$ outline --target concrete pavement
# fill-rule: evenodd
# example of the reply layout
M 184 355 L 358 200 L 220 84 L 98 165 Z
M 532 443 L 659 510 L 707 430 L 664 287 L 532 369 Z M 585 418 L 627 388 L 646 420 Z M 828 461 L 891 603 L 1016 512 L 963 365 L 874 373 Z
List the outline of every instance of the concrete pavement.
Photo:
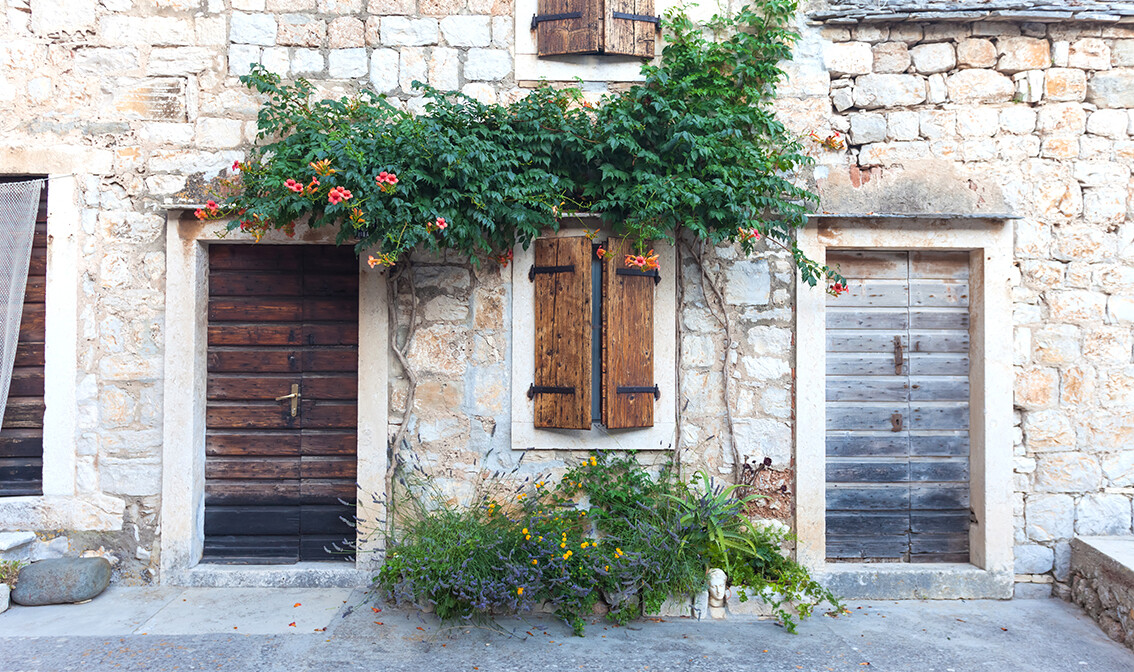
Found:
M 799 635 L 791 635 L 771 622 L 739 617 L 723 622 L 700 622 L 679 618 L 651 619 L 620 628 L 596 619 L 584 638 L 573 637 L 565 625 L 547 616 L 508 620 L 493 626 L 442 627 L 432 617 L 370 601 L 364 592 L 344 589 L 112 588 L 89 604 L 26 608 L 16 606 L 0 616 L 0 669 L 4 672 L 90 670 L 214 670 L 289 671 L 403 670 L 508 672 L 522 670 L 698 670 L 841 671 L 871 669 L 899 672 L 1064 672 L 1134 672 L 1134 653 L 1110 641 L 1077 607 L 1058 600 L 850 602 L 850 614 L 835 618 L 817 616 L 801 625 Z

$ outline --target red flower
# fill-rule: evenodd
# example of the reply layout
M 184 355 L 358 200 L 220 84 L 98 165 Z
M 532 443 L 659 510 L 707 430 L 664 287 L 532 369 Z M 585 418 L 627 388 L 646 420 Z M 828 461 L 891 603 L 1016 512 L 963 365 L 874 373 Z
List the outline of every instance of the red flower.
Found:
M 598 259 L 602 260 L 609 253 L 605 248 L 599 247 L 596 251 L 596 255 Z
M 395 185 L 398 183 L 398 179 L 396 175 L 392 173 L 387 175 L 386 181 L 388 184 Z
M 233 164 L 232 166 L 232 170 L 235 171 L 240 170 L 242 165 L 240 161 L 236 160 Z
M 508 250 L 507 252 L 499 255 L 496 258 L 497 263 L 503 268 L 505 268 L 513 258 L 513 250 Z
M 377 266 L 391 267 L 395 264 L 397 260 L 395 255 L 391 253 L 379 253 L 377 257 L 368 254 L 368 263 L 371 269 Z
M 205 211 L 201 209 L 197 209 L 194 214 L 198 219 L 202 219 L 202 220 L 207 218 L 207 215 Z
M 290 178 L 285 182 L 285 186 L 290 190 L 297 193 L 303 191 L 303 185 Z
M 331 189 L 328 196 L 329 203 L 337 204 L 344 200 L 348 200 L 352 198 L 352 193 L 344 188 L 340 186 Z
M 839 282 L 834 282 L 830 287 L 828 291 L 834 296 L 838 296 L 843 293 L 845 293 L 850 290 L 845 283 Z
M 434 225 L 437 230 L 442 231 L 447 228 L 448 224 L 445 218 L 441 217 L 437 217 Z
M 208 200 L 206 206 L 209 211 L 215 213 L 218 209 L 218 204 L 212 200 Z

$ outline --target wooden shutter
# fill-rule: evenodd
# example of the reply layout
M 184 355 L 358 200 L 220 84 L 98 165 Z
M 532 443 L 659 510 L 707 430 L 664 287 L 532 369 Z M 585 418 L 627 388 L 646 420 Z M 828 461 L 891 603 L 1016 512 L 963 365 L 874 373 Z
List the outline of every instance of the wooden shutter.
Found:
M 603 264 L 602 293 L 602 362 L 603 370 L 602 391 L 603 395 L 602 414 L 603 425 L 609 429 L 653 427 L 655 395 L 653 351 L 655 278 L 656 271 L 644 272 L 624 266 L 622 253 L 616 253 Z M 611 239 L 606 246 L 609 250 L 627 250 L 631 246 L 624 240 Z
M 538 56 L 597 53 L 603 51 L 603 20 L 604 0 L 538 0 L 538 14 L 533 19 L 533 29 L 537 31 Z
M 584 237 L 539 238 L 534 242 L 535 263 L 528 275 L 534 284 L 535 360 L 534 380 L 529 392 L 534 402 L 534 426 L 539 428 L 590 429 L 592 424 L 591 405 L 591 348 L 592 304 L 591 241 Z
M 645 19 L 657 19 L 654 15 L 654 0 L 606 0 L 606 11 L 604 23 L 604 52 L 610 54 L 634 56 L 652 58 L 655 54 L 655 39 L 658 24 Z

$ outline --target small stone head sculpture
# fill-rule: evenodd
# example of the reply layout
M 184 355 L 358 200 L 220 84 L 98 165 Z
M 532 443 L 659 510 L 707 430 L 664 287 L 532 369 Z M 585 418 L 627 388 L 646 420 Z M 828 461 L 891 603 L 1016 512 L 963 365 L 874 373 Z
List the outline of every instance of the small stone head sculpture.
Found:
M 724 606 L 726 595 L 726 587 L 727 577 L 724 571 L 718 568 L 711 568 L 708 573 L 708 582 L 709 606 L 714 607 L 719 607 Z

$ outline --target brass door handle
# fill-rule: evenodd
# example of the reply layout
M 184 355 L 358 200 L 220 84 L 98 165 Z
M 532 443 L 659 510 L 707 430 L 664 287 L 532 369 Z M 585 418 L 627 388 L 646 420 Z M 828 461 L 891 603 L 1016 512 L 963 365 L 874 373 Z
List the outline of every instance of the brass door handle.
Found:
M 299 384 L 291 384 L 291 394 L 280 396 L 275 398 L 275 401 L 279 401 L 290 400 L 290 416 L 295 418 L 298 414 L 299 400 L 301 396 L 299 389 L 300 388 Z

